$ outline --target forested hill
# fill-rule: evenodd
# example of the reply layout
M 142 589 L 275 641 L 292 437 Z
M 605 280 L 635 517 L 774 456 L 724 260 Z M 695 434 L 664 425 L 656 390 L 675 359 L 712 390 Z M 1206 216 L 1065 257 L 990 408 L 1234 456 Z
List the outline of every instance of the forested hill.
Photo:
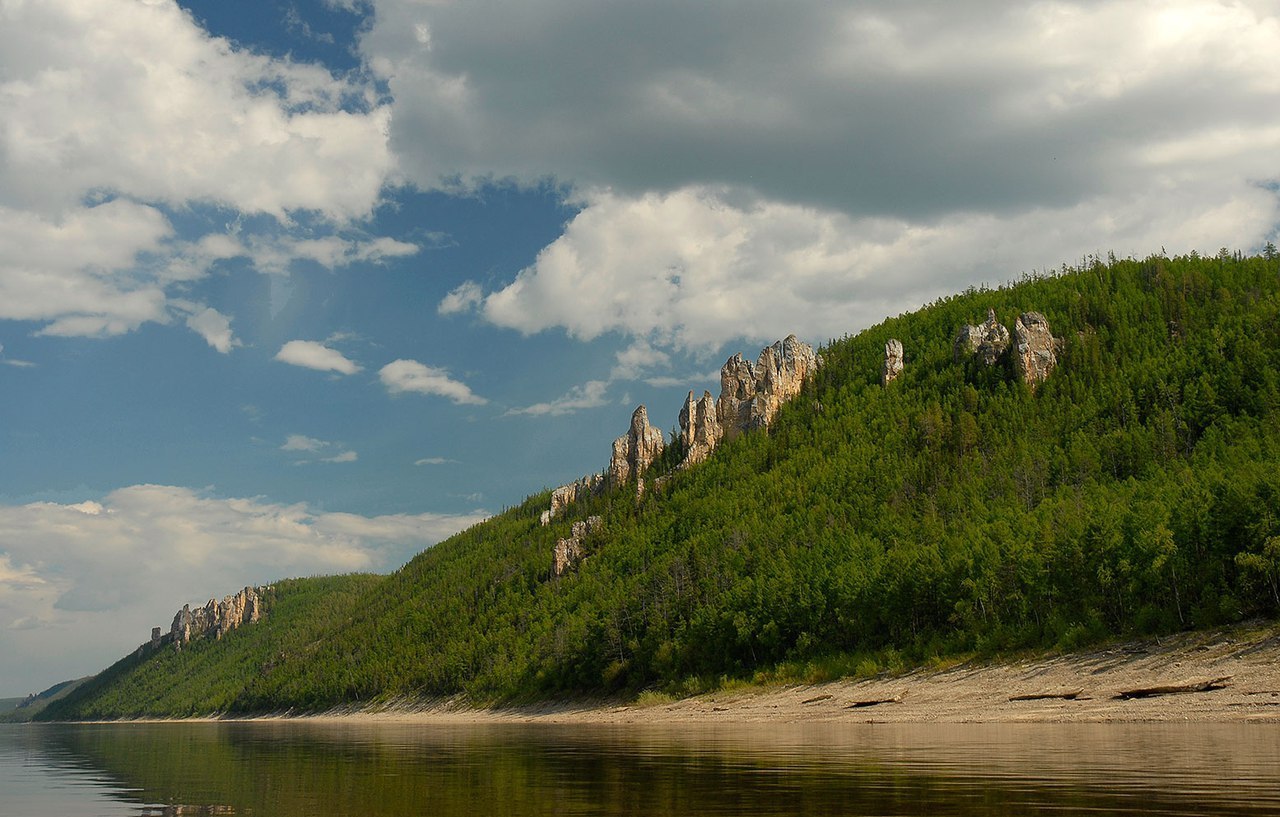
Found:
M 1277 614 L 1280 603 L 1280 260 L 1221 255 L 1088 263 L 996 290 L 968 291 L 826 346 L 817 376 L 764 429 L 727 439 L 702 464 L 676 472 L 638 500 L 625 486 L 579 501 L 545 527 L 538 521 L 550 498 L 544 493 L 425 552 L 392 575 L 283 580 L 266 592 L 264 620 L 182 648 L 143 648 L 41 713 L 47 719 L 316 709 L 356 702 L 465 693 L 477 701 L 662 689 L 691 692 L 723 678 L 770 672 L 814 674 L 900 666 L 952 653 L 1076 645 L 1121 632 L 1155 633 Z M 989 366 L 953 354 L 958 328 L 985 320 L 989 308 L 1006 327 L 1025 311 L 1040 311 L 1061 342 L 1056 370 L 1034 391 L 1017 378 L 1008 352 Z M 576 571 L 551 577 L 552 547 L 587 515 L 600 515 Z M 887 387 L 880 382 L 886 342 L 893 337 L 903 344 L 906 369 Z M 649 480 L 679 460 L 677 451 L 655 464 Z

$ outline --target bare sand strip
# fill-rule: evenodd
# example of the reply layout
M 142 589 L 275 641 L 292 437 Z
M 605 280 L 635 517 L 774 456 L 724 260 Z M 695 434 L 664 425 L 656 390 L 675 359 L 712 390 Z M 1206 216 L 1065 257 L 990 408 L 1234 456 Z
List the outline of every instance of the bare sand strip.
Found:
M 1280 723 L 1280 623 L 1257 624 L 1184 634 L 1162 639 L 1131 642 L 1080 653 L 1004 661 L 972 661 L 941 669 L 923 669 L 865 679 L 723 691 L 652 705 L 611 701 L 553 701 L 518 707 L 478 708 L 462 700 L 417 700 L 302 715 L 287 713 L 255 717 L 216 717 L 181 719 L 195 721 L 245 721 L 302 720 L 318 722 L 479 724 L 484 723 L 612 724 L 855 723 L 1257 722 Z
M 943 669 L 921 669 L 902 674 L 819 684 L 756 688 L 747 691 L 719 692 L 648 706 L 610 702 L 554 702 L 515 708 L 477 709 L 457 701 L 405 702 L 392 706 L 307 716 L 313 720 L 415 723 L 592 723 L 615 724 L 866 722 L 905 723 L 1118 722 L 1280 722 L 1280 625 L 1269 624 L 1179 635 L 1171 638 L 1128 643 L 1083 653 L 1001 662 L 971 662 Z

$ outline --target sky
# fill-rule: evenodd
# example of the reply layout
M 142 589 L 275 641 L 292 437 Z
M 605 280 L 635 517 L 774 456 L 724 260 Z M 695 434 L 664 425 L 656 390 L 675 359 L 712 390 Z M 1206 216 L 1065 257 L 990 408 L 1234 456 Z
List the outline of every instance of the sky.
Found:
M 288 576 L 393 570 L 421 550 L 533 493 L 600 470 L 638 402 L 660 428 L 672 429 L 686 390 L 717 389 L 720 363 L 793 333 L 817 345 L 971 286 L 998 284 L 1094 256 L 1259 250 L 1280 226 L 1280 0 L 1078 0 L 1074 2 L 833 2 L 826 0 L 609 3 L 597 0 L 0 0 L 0 695 L 20 695 L 97 671 L 143 642 L 180 607 Z

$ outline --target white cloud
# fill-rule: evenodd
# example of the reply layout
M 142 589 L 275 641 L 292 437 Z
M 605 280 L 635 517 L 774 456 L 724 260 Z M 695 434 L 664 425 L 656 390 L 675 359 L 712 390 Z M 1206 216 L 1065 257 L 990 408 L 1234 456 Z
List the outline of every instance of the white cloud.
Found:
M 0 343 L 0 363 L 8 366 L 20 368 L 33 368 L 36 364 L 30 361 L 5 357 L 3 353 L 4 347 Z
M 251 241 L 244 254 L 251 258 L 256 269 L 267 274 L 280 274 L 286 272 L 296 261 L 311 261 L 331 270 L 362 263 L 383 263 L 389 259 L 405 257 L 416 254 L 420 249 L 417 245 L 385 237 L 356 240 L 333 235 L 321 238 L 303 239 L 288 237 L 257 237 Z
M 486 399 L 474 394 L 467 385 L 452 378 L 446 369 L 428 366 L 414 360 L 400 359 L 388 364 L 379 371 L 380 380 L 391 394 L 410 392 L 447 397 L 456 404 L 482 405 L 488 403 Z
M 219 498 L 175 486 L 139 485 L 117 490 L 96 501 L 72 506 L 45 502 L 0 508 L 0 655 L 22 656 L 21 667 L 6 666 L 5 684 L 23 683 L 25 688 L 6 690 L 6 695 L 38 690 L 52 683 L 99 670 L 147 639 L 152 626 L 168 627 L 173 614 L 181 605 L 223 596 L 249 584 L 261 584 L 292 576 L 368 570 L 385 571 L 400 565 L 414 553 L 484 518 L 484 512 L 459 515 L 402 514 L 374 517 L 313 511 L 304 505 L 282 505 L 251 498 Z
M 295 461 L 294 465 L 306 465 L 316 463 L 346 463 L 358 461 L 358 452 L 351 450 L 345 450 L 345 445 L 298 434 L 290 434 L 286 439 L 285 443 L 280 446 L 280 451 L 317 453 L 330 448 L 338 449 L 338 453 L 329 456 L 312 459 L 304 459 Z
M 337 351 L 329 348 L 318 342 L 299 340 L 286 342 L 276 355 L 274 359 L 293 365 L 323 371 L 332 371 L 345 375 L 350 375 L 361 371 L 361 367 Z
M 231 319 L 214 309 L 203 305 L 184 301 L 173 301 L 174 308 L 187 312 L 186 326 L 198 334 L 214 349 L 223 354 L 229 353 L 231 349 L 243 345 L 235 337 L 230 326 Z
M 422 186 L 454 189 L 506 177 L 533 184 L 550 177 L 571 185 L 584 209 L 516 280 L 484 296 L 472 281 L 452 291 L 438 306 L 442 315 L 474 308 L 495 324 L 532 332 L 559 326 L 585 341 L 613 331 L 660 346 L 711 347 L 743 335 L 766 342 L 793 330 L 816 340 L 836 336 L 972 283 L 1001 281 L 1100 251 L 1143 256 L 1164 246 L 1170 251 L 1257 247 L 1277 230 L 1276 193 L 1265 190 L 1280 178 L 1280 8 L 1274 3 L 1201 0 L 939 4 L 793 2 L 778 6 L 729 2 L 591 6 L 569 0 L 548 0 L 503 11 L 507 26 L 491 26 L 492 3 L 438 4 L 380 0 L 361 52 L 389 84 L 396 102 L 390 139 L 405 173 Z
M 436 456 L 434 457 L 429 457 L 419 459 L 414 462 L 414 466 L 432 465 L 453 464 L 459 462 L 456 460 Z
M 480 285 L 472 281 L 465 281 L 445 296 L 437 307 L 438 314 L 443 315 L 455 314 L 471 310 L 482 301 L 483 293 Z
M 583 410 L 601 407 L 610 404 L 608 393 L 610 384 L 619 381 L 635 381 L 643 378 L 651 385 L 676 385 L 686 382 L 681 378 L 643 377 L 656 368 L 668 368 L 671 363 L 671 356 L 642 338 L 637 338 L 628 346 L 615 354 L 615 362 L 607 380 L 590 380 L 585 383 L 571 387 L 566 393 L 550 401 L 537 403 L 526 407 L 508 409 L 506 415 L 561 416 Z M 629 395 L 624 395 L 622 403 L 629 403 L 631 399 Z
M 303 451 L 314 452 L 330 445 L 328 441 L 318 439 L 299 434 L 289 434 L 285 443 L 280 446 L 280 450 L 287 451 Z
M 875 213 L 918 220 L 961 209 L 1010 212 L 1021 206 L 1078 201 L 1130 181 L 1136 146 L 1236 127 L 1253 162 L 1268 152 L 1248 134 L 1276 123 L 1267 107 L 1280 89 L 1280 65 L 1272 58 L 1280 41 L 1280 18 L 1273 2 L 1220 3 L 1213 0 L 935 4 L 794 2 L 781 6 L 710 0 L 695 5 L 659 0 L 642 10 L 623 5 L 585 8 L 580 0 L 548 0 L 502 11 L 509 25 L 493 26 L 494 2 L 425 4 L 408 0 L 378 0 L 376 18 L 361 43 L 365 57 L 388 81 L 396 101 L 391 138 L 405 172 L 426 186 L 510 176 L 533 183 L 550 175 L 585 188 L 606 184 L 623 197 L 708 183 L 747 188 L 759 197 L 863 215 Z M 419 30 L 431 32 L 425 48 Z
M 91 207 L 73 207 L 50 216 L 0 205 L 0 319 L 49 322 L 41 333 L 60 336 L 104 336 L 125 333 L 148 321 L 168 322 L 164 289 L 137 268 L 141 253 L 158 251 L 171 230 L 166 219 L 153 207 L 117 200 Z
M 207 34 L 173 1 L 152 2 L 48 0 L 40 3 L 8 3 L 0 8 L 0 100 L 6 113 L 0 134 L 5 179 L 0 202 L 60 210 L 77 204 L 88 191 L 111 190 L 140 200 L 169 202 L 216 201 L 242 211 L 284 215 L 292 209 L 316 210 L 338 220 L 368 215 L 375 203 L 392 162 L 385 143 L 389 110 L 364 104 L 365 88 L 348 84 L 319 67 L 253 54 Z
M 635 199 L 600 193 L 567 227 L 510 285 L 485 297 L 481 312 L 490 322 L 529 333 L 559 326 L 585 341 L 611 331 L 685 348 L 712 348 L 739 336 L 766 343 L 796 331 L 818 342 L 953 292 L 975 281 L 1006 280 L 1027 269 L 1054 269 L 1065 259 L 1078 260 L 1081 250 L 1142 256 L 1163 245 L 1172 253 L 1248 245 L 1280 220 L 1277 197 L 1264 189 L 1223 181 L 1211 211 L 1197 201 L 1209 184 L 1190 189 L 1167 186 L 1153 203 L 1146 194 L 1130 193 L 1104 197 L 1065 208 L 1039 208 L 1013 215 L 958 214 L 924 225 L 898 219 L 850 217 L 841 213 L 770 202 L 732 203 L 717 190 L 693 189 Z M 620 359 L 616 371 L 628 372 L 632 356 L 639 361 L 649 342 L 642 340 Z
M 532 405 L 527 407 L 511 409 L 505 413 L 509 415 L 558 416 L 573 413 L 580 410 L 600 407 L 609 404 L 607 396 L 608 381 L 592 380 L 582 385 L 573 387 L 564 395 L 552 401 Z
M 616 353 L 616 362 L 610 374 L 610 380 L 636 380 L 651 369 L 668 367 L 671 361 L 670 356 L 643 339 L 637 339 L 626 348 Z
M 367 11 L 369 6 L 369 0 L 323 0 L 324 6 L 337 10 L 341 10 L 353 13 L 363 13 Z
M 42 335 L 103 337 L 129 332 L 146 322 L 169 323 L 171 286 L 205 276 L 211 263 L 244 254 L 260 256 L 269 271 L 306 258 L 332 267 L 416 253 L 416 248 L 390 239 L 299 238 L 292 214 L 307 211 L 326 223 L 344 225 L 371 215 L 394 163 L 387 144 L 389 111 L 365 83 L 336 77 L 323 68 L 255 54 L 202 31 L 175 2 L 46 0 L 0 4 L 0 184 L 0 319 L 43 322 Z M 166 210 L 206 203 L 244 213 L 273 215 L 284 236 L 207 236 L 189 243 L 175 240 Z M 237 343 L 215 312 L 183 316 L 187 324 L 223 353 Z

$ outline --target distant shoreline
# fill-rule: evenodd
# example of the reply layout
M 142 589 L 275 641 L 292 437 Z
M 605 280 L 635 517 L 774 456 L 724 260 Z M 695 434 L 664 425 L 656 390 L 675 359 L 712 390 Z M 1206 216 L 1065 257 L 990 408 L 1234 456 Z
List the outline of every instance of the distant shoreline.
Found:
M 517 707 L 475 708 L 456 701 L 422 701 L 301 715 L 281 714 L 245 717 L 209 717 L 185 719 L 128 719 L 108 723 L 297 721 L 318 723 L 489 724 L 516 723 L 577 724 L 861 723 L 1280 722 L 1280 623 L 1186 633 L 1158 640 L 1132 642 L 1080 653 L 986 663 L 970 662 L 942 669 L 919 669 L 904 674 L 809 685 L 794 685 L 719 692 L 648 705 L 612 702 L 551 702 Z M 1211 690 L 1125 699 L 1117 697 L 1123 691 L 1202 684 L 1224 678 Z M 1014 696 L 1069 696 L 1014 700 Z

